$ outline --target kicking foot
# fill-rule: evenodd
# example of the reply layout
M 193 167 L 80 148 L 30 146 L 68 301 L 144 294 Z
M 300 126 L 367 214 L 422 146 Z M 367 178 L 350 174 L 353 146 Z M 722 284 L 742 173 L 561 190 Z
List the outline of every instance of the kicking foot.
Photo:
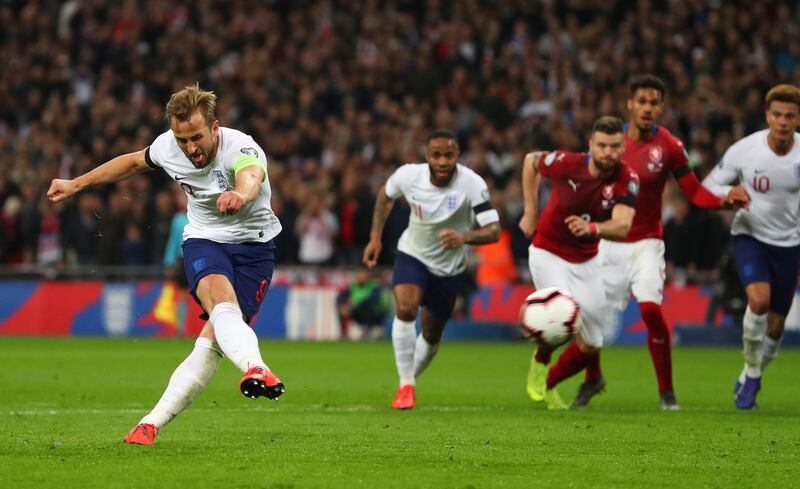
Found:
M 284 385 L 278 377 L 268 369 L 257 366 L 249 369 L 244 375 L 240 383 L 240 391 L 247 397 L 251 398 L 266 397 L 271 400 L 276 400 L 284 393 L 285 389 Z

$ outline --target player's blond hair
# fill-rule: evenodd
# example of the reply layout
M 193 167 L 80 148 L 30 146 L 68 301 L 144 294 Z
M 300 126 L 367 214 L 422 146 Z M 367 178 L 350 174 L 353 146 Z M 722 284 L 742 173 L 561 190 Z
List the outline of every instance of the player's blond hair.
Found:
M 770 89 L 765 98 L 766 106 L 768 109 L 772 102 L 776 101 L 796 104 L 800 109 L 800 88 L 791 84 L 780 84 Z
M 192 86 L 188 86 L 172 95 L 166 106 L 165 116 L 171 127 L 174 120 L 183 122 L 190 119 L 195 112 L 200 111 L 209 128 L 216 119 L 215 111 L 217 98 L 214 92 L 201 90 L 198 83 Z

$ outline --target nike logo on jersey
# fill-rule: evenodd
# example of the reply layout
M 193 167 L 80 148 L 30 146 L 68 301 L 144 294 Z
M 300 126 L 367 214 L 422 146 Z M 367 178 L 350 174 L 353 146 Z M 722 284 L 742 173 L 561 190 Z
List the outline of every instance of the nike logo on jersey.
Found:
M 174 177 L 176 181 L 180 181 L 185 179 L 189 177 L 181 176 L 179 176 L 175 175 Z
M 757 169 L 753 171 L 757 175 L 759 175 L 764 173 L 768 170 L 764 169 Z
M 572 187 L 574 192 L 577 192 L 577 189 L 580 184 L 580 182 L 575 182 L 571 179 L 568 179 L 567 181 L 570 186 Z

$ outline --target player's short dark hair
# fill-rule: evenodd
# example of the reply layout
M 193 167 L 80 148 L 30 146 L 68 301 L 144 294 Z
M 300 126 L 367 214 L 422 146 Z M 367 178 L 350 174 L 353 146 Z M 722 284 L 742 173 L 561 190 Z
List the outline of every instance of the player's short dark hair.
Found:
M 660 93 L 662 100 L 666 95 L 666 85 L 662 79 L 657 76 L 650 74 L 642 74 L 633 77 L 629 82 L 628 86 L 629 90 L 629 94 L 632 98 L 638 89 L 654 89 Z
M 428 135 L 427 142 L 430 143 L 433 139 L 442 138 L 449 139 L 457 142 L 456 135 L 452 131 L 445 129 L 437 129 L 433 131 Z
M 768 109 L 773 101 L 797 104 L 800 109 L 800 88 L 790 84 L 779 84 L 769 90 L 765 98 L 766 108 Z
M 599 132 L 610 135 L 621 133 L 624 131 L 624 125 L 621 118 L 614 116 L 603 116 L 594 121 L 592 128 L 592 134 Z

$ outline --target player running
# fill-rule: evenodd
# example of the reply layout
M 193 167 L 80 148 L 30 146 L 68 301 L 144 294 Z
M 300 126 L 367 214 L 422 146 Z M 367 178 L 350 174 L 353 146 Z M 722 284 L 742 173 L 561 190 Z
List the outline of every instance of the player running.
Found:
M 535 288 L 558 287 L 568 290 L 580 306 L 582 322 L 575 341 L 570 343 L 554 365 L 548 370 L 553 349 L 542 344 L 536 349 L 528 377 L 527 392 L 534 401 L 546 401 L 549 409 L 567 409 L 555 388 L 557 384 L 582 370 L 598 356 L 603 342 L 602 332 L 607 313 L 598 248 L 599 238 L 623 240 L 632 226 L 640 184 L 637 174 L 621 161 L 624 149 L 623 123 L 619 118 L 606 116 L 594 121 L 589 142 L 590 153 L 572 153 L 561 151 L 528 153 L 523 162 L 523 189 L 525 210 L 518 226 L 526 236 L 534 236 L 529 250 L 529 265 Z M 542 175 L 553 180 L 552 193 L 537 224 L 536 202 Z
M 392 339 L 399 380 L 399 387 L 391 405 L 395 409 L 412 409 L 415 405 L 415 380 L 430 363 L 437 352 L 446 323 L 452 313 L 457 293 L 465 268 L 466 244 L 482 244 L 496 242 L 500 236 L 499 214 L 491 205 L 488 188 L 483 179 L 470 169 L 458 163 L 459 148 L 454 135 L 447 130 L 438 130 L 429 135 L 426 153 L 427 163 L 406 164 L 397 169 L 379 191 L 374 211 L 370 240 L 364 251 L 363 260 L 368 267 L 375 266 L 382 247 L 381 240 L 384 225 L 395 199 L 404 196 L 411 208 L 408 227 L 400 237 L 394 264 L 393 287 L 396 309 L 392 330 Z M 421 334 L 417 336 L 415 324 L 421 306 Z
M 738 272 L 747 294 L 748 303 L 743 322 L 743 348 L 745 364 L 735 384 L 735 406 L 740 409 L 757 408 L 756 397 L 760 389 L 763 371 L 776 356 L 784 330 L 785 320 L 795 294 L 800 260 L 800 229 L 798 225 L 798 211 L 800 207 L 800 136 L 796 132 L 800 124 L 800 89 L 792 85 L 784 84 L 773 87 L 766 95 L 765 115 L 768 128 L 754 133 L 733 144 L 724 154 L 719 164 L 707 177 L 703 184 L 718 195 L 724 194 L 734 182 L 738 181 L 745 186 L 752 197 L 751 209 L 738 211 L 732 224 L 731 231 Z
M 124 439 L 126 443 L 149 445 L 153 443 L 159 430 L 187 407 L 205 388 L 213 377 L 224 353 L 244 374 L 239 388 L 246 397 L 277 399 L 284 391 L 284 384 L 267 366 L 261 356 L 256 335 L 248 324 L 257 312 L 272 277 L 274 265 L 274 246 L 272 240 L 282 229 L 270 206 L 271 189 L 266 174 L 266 155 L 250 136 L 230 128 L 221 127 L 215 115 L 216 97 L 213 92 L 203 91 L 196 84 L 173 94 L 166 106 L 166 116 L 170 129 L 157 137 L 149 147 L 136 152 L 119 156 L 85 174 L 70 180 L 54 179 L 47 194 L 52 202 L 58 202 L 90 186 L 116 182 L 153 169 L 161 168 L 184 189 L 188 196 L 188 220 L 183 237 L 184 266 L 193 297 L 202 307 L 208 320 L 202 330 L 191 353 L 175 370 L 164 393 L 156 405 Z
M 663 231 L 661 218 L 663 189 L 671 172 L 683 192 L 694 205 L 707 209 L 727 208 L 748 203 L 748 196 L 741 186 L 735 187 L 723 198 L 717 197 L 702 186 L 688 165 L 688 156 L 682 142 L 657 122 L 665 109 L 666 86 L 660 78 L 652 75 L 640 75 L 630 80 L 627 106 L 629 117 L 625 130 L 625 151 L 621 160 L 639 175 L 641 187 L 636 214 L 631 229 L 626 238 L 618 242 L 601 240 L 600 247 L 603 281 L 609 305 L 612 309 L 609 318 L 615 318 L 626 308 L 631 293 L 636 299 L 648 332 L 647 343 L 656 373 L 661 406 L 665 410 L 678 410 L 679 406 L 674 393 L 671 358 L 671 335 L 663 316 L 661 308 L 665 275 Z M 604 389 L 607 382 L 601 374 L 599 356 L 587 367 L 585 380 L 571 406 L 585 407 L 592 397 Z

